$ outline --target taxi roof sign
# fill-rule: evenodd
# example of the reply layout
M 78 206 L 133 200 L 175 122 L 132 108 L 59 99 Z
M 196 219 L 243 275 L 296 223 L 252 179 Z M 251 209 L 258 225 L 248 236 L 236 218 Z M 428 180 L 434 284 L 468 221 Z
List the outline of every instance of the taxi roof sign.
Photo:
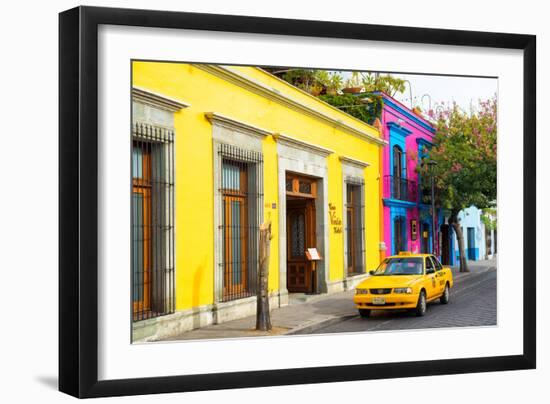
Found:
M 412 255 L 410 251 L 401 251 L 397 254 L 400 255 Z

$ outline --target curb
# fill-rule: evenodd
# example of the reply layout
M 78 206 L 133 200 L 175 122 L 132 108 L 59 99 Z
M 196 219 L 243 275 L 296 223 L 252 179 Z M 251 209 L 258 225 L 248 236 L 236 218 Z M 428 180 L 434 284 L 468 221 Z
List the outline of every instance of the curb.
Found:
M 352 315 L 336 316 L 327 318 L 323 320 L 313 323 L 307 323 L 303 325 L 298 326 L 285 333 L 284 335 L 294 335 L 300 333 L 309 334 L 314 332 L 322 328 L 353 318 L 358 316 L 354 314 Z

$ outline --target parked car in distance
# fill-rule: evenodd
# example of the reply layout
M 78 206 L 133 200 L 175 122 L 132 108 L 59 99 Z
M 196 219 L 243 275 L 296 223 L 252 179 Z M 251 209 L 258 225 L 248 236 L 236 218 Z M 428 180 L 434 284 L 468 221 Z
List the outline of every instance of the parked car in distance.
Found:
M 414 254 L 407 252 L 401 252 L 397 255 L 391 256 L 384 259 L 376 270 L 370 272 L 371 276 L 359 284 L 355 289 L 354 302 L 362 317 L 368 317 L 372 310 L 400 310 L 407 309 L 414 310 L 417 316 L 422 316 L 426 313 L 427 303 L 439 299 L 441 304 L 448 304 L 450 297 L 450 290 L 453 286 L 453 275 L 450 267 L 444 267 L 433 254 Z

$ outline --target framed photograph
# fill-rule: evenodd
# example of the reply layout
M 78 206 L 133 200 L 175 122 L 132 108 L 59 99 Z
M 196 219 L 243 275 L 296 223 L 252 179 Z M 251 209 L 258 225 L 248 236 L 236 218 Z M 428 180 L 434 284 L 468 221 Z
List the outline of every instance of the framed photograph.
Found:
M 59 390 L 79 398 L 528 369 L 536 367 L 535 218 L 535 36 L 526 35 L 158 11 L 80 7 L 59 14 L 60 146 Z

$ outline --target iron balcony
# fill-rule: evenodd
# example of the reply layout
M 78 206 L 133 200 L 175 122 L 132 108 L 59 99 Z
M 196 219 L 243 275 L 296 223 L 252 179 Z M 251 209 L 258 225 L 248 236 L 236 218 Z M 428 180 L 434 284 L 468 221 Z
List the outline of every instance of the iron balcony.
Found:
M 417 202 L 418 194 L 418 186 L 416 182 L 411 180 L 408 180 L 404 178 L 388 175 L 384 177 L 385 185 L 386 189 L 388 189 L 390 193 L 390 198 L 410 202 Z

